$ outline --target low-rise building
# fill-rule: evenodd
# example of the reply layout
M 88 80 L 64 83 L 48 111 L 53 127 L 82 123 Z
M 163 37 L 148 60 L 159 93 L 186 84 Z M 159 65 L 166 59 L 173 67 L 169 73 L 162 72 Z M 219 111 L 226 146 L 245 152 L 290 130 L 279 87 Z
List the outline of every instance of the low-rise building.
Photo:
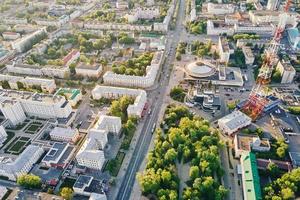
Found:
M 54 94 L 56 95 L 60 95 L 65 97 L 73 108 L 74 107 L 82 100 L 82 94 L 80 90 L 79 89 L 65 88 L 61 88 Z
M 79 75 L 85 77 L 92 77 L 99 78 L 103 70 L 103 68 L 101 64 L 88 65 L 83 63 L 80 63 L 80 64 L 76 66 L 75 71 L 76 71 L 76 75 Z
M 242 49 L 243 53 L 245 57 L 245 63 L 248 65 L 252 65 L 254 63 L 255 57 L 252 52 L 251 48 L 246 46 L 245 45 Z
M 255 154 L 254 154 L 250 152 L 246 152 L 241 155 L 240 162 L 241 162 L 242 180 L 243 194 L 244 200 L 261 200 L 262 198 L 260 186 L 260 180 L 257 167 Z
M 220 56 L 220 62 L 224 62 L 227 63 L 229 62 L 230 54 L 231 54 L 235 51 L 232 49 L 230 49 L 229 44 L 227 38 L 221 36 L 220 38 L 219 36 L 218 48 L 218 52 Z
M 75 148 L 68 143 L 63 143 L 55 142 L 47 153 L 42 160 L 42 164 L 48 167 L 60 168 L 61 169 L 65 168 L 70 161 L 73 154 L 75 150 Z
M 49 133 L 51 140 L 53 140 L 65 142 L 76 143 L 76 142 L 79 138 L 79 133 L 77 129 L 73 129 L 69 127 L 67 128 L 60 127 L 56 127 Z
M 100 200 L 105 197 L 106 200 L 106 197 L 104 191 L 101 184 L 101 181 L 94 179 L 92 176 L 80 175 L 77 179 L 74 185 L 73 184 L 73 189 L 76 195 L 77 194 L 87 196 L 92 196 L 93 193 L 99 194 L 97 196 L 101 195 L 100 198 L 101 196 Z M 93 196 L 95 196 L 94 194 Z
M 229 114 L 218 120 L 219 129 L 223 132 L 229 135 L 233 135 L 232 134 L 240 129 L 245 127 L 251 124 L 251 118 L 249 117 L 245 114 L 240 111 L 233 111 L 233 112 Z
M 20 38 L 20 34 L 16 32 L 3 32 L 2 35 L 3 39 L 6 40 L 15 40 L 19 38 Z
M 133 89 L 117 87 L 105 86 L 103 86 L 98 85 L 91 91 L 93 99 L 98 99 L 102 98 L 102 97 L 111 99 L 115 99 L 119 98 L 123 96 L 127 96 L 135 98 L 134 104 L 129 105 L 127 109 L 127 114 L 130 115 L 134 116 L 141 117 L 142 115 L 143 110 L 147 101 L 147 94 L 144 90 L 138 89 Z
M 260 139 L 257 135 L 245 134 L 236 134 L 234 140 L 235 157 L 238 158 L 243 154 L 241 153 L 255 151 L 261 152 L 265 152 L 269 151 L 271 147 L 270 144 L 269 140 L 266 138 Z
M 11 180 L 16 181 L 18 176 L 26 174 L 30 171 L 33 165 L 37 162 L 44 152 L 44 151 L 41 147 L 32 145 L 29 145 L 19 156 L 16 160 L 12 161 L 8 158 L 2 158 L 0 162 L 0 175 L 8 177 L 10 181 Z
M 281 75 L 281 83 L 292 83 L 296 74 L 296 70 L 294 68 L 291 64 L 292 63 L 286 62 L 282 60 L 283 61 L 279 61 L 276 67 L 276 70 L 280 71 Z

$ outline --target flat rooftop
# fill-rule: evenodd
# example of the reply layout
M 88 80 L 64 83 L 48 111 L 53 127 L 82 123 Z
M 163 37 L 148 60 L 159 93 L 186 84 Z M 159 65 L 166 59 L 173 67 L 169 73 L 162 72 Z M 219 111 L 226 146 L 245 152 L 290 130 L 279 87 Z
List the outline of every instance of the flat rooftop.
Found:
M 69 146 L 68 143 L 63 143 L 55 142 L 51 148 L 45 156 L 42 161 L 43 163 L 43 161 L 47 162 L 56 161 L 56 163 L 65 163 L 66 159 L 69 157 L 72 152 L 74 148 L 73 146 Z M 59 158 L 59 159 L 57 162 L 56 160 Z
M 253 141 L 253 140 L 258 138 L 258 136 L 257 135 L 245 134 L 237 134 L 236 137 L 237 137 L 237 141 L 238 149 L 246 150 L 247 151 L 251 151 L 251 144 Z M 269 147 L 270 145 L 268 140 L 266 139 L 261 139 L 261 141 L 260 146 L 265 147 Z

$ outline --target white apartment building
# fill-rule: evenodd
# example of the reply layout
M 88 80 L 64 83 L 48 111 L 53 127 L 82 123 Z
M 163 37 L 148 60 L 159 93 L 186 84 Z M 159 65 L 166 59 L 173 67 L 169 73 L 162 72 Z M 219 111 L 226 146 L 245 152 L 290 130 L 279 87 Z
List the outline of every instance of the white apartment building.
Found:
M 138 21 L 140 19 L 154 19 L 159 17 L 160 15 L 160 13 L 159 8 L 155 7 L 147 7 L 143 8 L 141 7 L 137 7 L 139 8 L 135 8 L 131 13 L 132 14 L 127 14 L 126 17 L 129 23 L 132 23 Z
M 251 24 L 253 23 L 247 24 L 245 23 L 241 24 L 237 24 L 237 22 L 234 26 L 234 29 L 235 33 L 255 33 L 259 35 L 266 35 L 270 36 L 274 35 L 276 28 L 276 26 L 272 24 L 268 23 L 267 24 L 255 25 Z
M 15 76 L 0 74 L 0 81 L 8 81 L 9 85 L 11 89 L 19 89 L 17 83 L 18 82 L 23 83 L 24 86 L 28 88 L 30 88 L 34 86 L 40 86 L 42 90 L 42 91 L 51 93 L 56 89 L 56 85 L 54 80 L 52 79 L 44 79 L 32 77 L 28 77 L 24 78 L 20 76 Z
M 144 76 L 135 76 L 118 74 L 111 72 L 106 72 L 103 76 L 104 83 L 109 85 L 120 86 L 136 87 L 145 88 L 153 86 L 155 82 L 155 80 L 164 56 L 164 51 L 159 51 L 154 54 L 154 55 L 150 66 L 147 66 L 146 71 L 146 75 Z
M 116 8 L 121 10 L 125 10 L 129 8 L 128 3 L 127 1 L 119 0 L 117 0 L 116 3 Z
M 80 22 L 74 22 L 74 20 L 72 24 L 81 28 L 89 29 L 104 30 L 114 30 L 133 31 L 150 31 L 152 30 L 152 26 L 150 25 L 143 25 L 125 24 L 107 23 L 102 23 L 91 21 L 90 21 L 83 23 L 79 21 Z
M 234 26 L 232 25 L 228 25 L 224 23 L 224 21 L 211 20 L 207 20 L 207 35 L 218 35 L 222 34 L 233 35 L 234 33 Z
M 247 45 L 248 44 L 252 44 L 252 46 L 258 45 L 256 46 L 261 47 L 263 46 L 270 41 L 266 39 L 238 39 L 236 43 L 236 46 L 240 48 L 242 48 L 242 47 Z
M 27 24 L 17 24 L 13 27 L 16 32 L 21 32 L 28 33 L 38 30 L 39 27 L 35 25 Z
M 104 115 L 100 115 L 98 120 L 95 125 L 94 128 L 100 130 L 106 130 L 108 132 L 112 133 L 119 134 L 122 127 L 122 125 L 120 117 L 110 116 Z
M 0 125 L 0 146 L 1 148 L 3 144 L 7 138 L 7 134 L 6 131 L 2 125 Z
M 0 175 L 8 177 L 11 181 L 16 181 L 18 176 L 26 174 L 30 171 L 32 167 L 39 159 L 42 155 L 44 151 L 41 147 L 32 145 L 29 145 L 19 156 L 16 160 L 12 161 L 8 158 L 2 158 L 0 162 Z
M 21 104 L 19 101 L 11 100 L 2 100 L 0 104 L 0 109 L 5 118 L 9 120 L 10 124 L 13 126 L 23 123 L 26 118 L 26 116 Z
M 27 24 L 28 22 L 26 18 L 13 18 L 13 17 L 11 18 L 7 17 L 9 18 L 5 18 L 1 20 L 4 24 L 14 25 L 15 24 Z
M 47 27 L 44 27 L 32 33 L 18 39 L 12 42 L 11 43 L 12 49 L 13 49 L 19 52 L 23 52 L 26 46 L 27 45 L 31 42 L 32 42 L 33 39 L 42 34 L 46 34 L 47 33 L 46 28 Z
M 280 4 L 280 0 L 268 0 L 267 5 L 267 10 L 277 10 Z
M 243 53 L 245 57 L 245 63 L 248 65 L 252 65 L 254 63 L 255 57 L 253 54 L 253 53 L 250 47 L 246 46 L 243 46 L 242 49 Z
M 282 11 L 261 10 L 260 10 L 250 10 L 249 13 L 250 21 L 254 24 L 258 24 L 273 23 L 276 25 L 277 25 L 282 14 L 286 15 L 286 24 L 294 26 L 296 26 L 299 20 L 299 15 L 300 14 L 291 12 L 287 13 L 282 13 Z
M 279 70 L 281 74 L 282 80 L 281 78 L 281 83 L 287 84 L 288 83 L 292 83 L 296 74 L 296 70 L 294 68 L 291 64 L 292 63 L 286 62 L 285 63 L 282 59 L 282 61 L 279 61 L 276 67 L 276 70 Z
M 229 62 L 230 54 L 231 54 L 235 51 L 232 49 L 230 49 L 229 44 L 227 40 L 227 38 L 220 36 L 219 38 L 218 47 L 218 51 L 220 58 L 220 62 L 228 63 Z
M 49 133 L 51 140 L 53 140 L 67 142 L 74 143 L 78 140 L 79 136 L 79 131 L 77 129 L 73 129 L 69 127 L 65 128 L 61 127 L 56 127 Z
M 85 77 L 92 77 L 99 78 L 103 70 L 103 68 L 101 64 L 97 65 L 98 64 L 94 65 L 88 65 L 81 63 L 80 65 L 76 66 L 75 70 L 77 75 L 79 75 Z
M 107 86 L 102 86 L 98 85 L 91 91 L 93 99 L 99 99 L 102 97 L 111 99 L 115 99 L 119 98 L 123 96 L 129 96 L 135 98 L 134 104 L 128 106 L 127 110 L 127 114 L 139 117 L 143 116 L 142 115 L 143 110 L 147 100 L 147 94 L 144 90 L 138 89 L 133 89 L 117 87 Z
M 218 15 L 222 15 L 234 13 L 235 9 L 234 5 L 232 4 L 222 4 L 208 3 L 207 6 L 207 12 L 210 14 Z
M 49 94 L 45 94 L 28 92 L 13 90 L 8 90 L 0 89 L 0 99 L 2 107 L 1 109 L 3 112 L 3 108 L 6 108 L 5 105 L 7 101 L 12 101 L 20 103 L 22 109 L 20 109 L 18 113 L 22 111 L 27 115 L 31 116 L 35 116 L 47 118 L 68 118 L 72 112 L 71 106 L 64 96 L 55 95 Z M 13 107 L 9 108 L 11 112 L 15 113 L 14 111 L 20 108 L 20 106 L 15 106 L 19 104 L 13 103 Z
M 11 63 L 6 65 L 6 69 L 7 69 L 9 73 L 26 75 L 41 76 L 55 77 L 62 78 L 69 76 L 70 72 L 69 68 L 67 67 L 60 67 L 47 65 L 42 67 L 41 66 L 33 65 L 29 65 L 18 63 L 13 62 Z
M 233 135 L 232 134 L 240 129 L 245 127 L 251 124 L 251 118 L 249 117 L 245 114 L 240 111 L 233 111 L 233 112 L 229 114 L 218 120 L 218 124 L 220 131 L 229 135 Z
M 102 167 L 105 161 L 104 150 L 105 147 L 108 141 L 107 135 L 110 132 L 117 135 L 120 133 L 121 127 L 121 120 L 119 117 L 115 117 L 103 115 L 100 115 L 98 120 L 94 127 L 95 128 L 90 129 L 86 140 L 80 149 L 76 156 L 76 159 L 79 165 L 87 167 L 92 169 L 96 169 L 101 170 Z

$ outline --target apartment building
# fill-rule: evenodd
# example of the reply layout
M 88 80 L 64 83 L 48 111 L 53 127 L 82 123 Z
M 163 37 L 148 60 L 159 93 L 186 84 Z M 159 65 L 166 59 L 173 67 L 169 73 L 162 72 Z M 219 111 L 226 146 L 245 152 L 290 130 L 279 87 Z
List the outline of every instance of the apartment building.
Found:
M 21 104 L 19 101 L 11 100 L 2 100 L 0 104 L 0 109 L 5 118 L 9 120 L 10 124 L 10 125 L 15 126 L 19 124 L 23 123 L 26 118 L 26 116 Z
M 102 86 L 98 85 L 91 91 L 93 99 L 99 99 L 103 97 L 106 98 L 113 99 L 117 99 L 123 96 L 129 96 L 135 98 L 134 104 L 128 106 L 127 110 L 127 114 L 130 115 L 134 116 L 141 117 L 145 105 L 147 101 L 147 94 L 144 90 L 138 89 L 133 89 L 117 87 L 107 86 Z
M 7 138 L 7 134 L 6 131 L 2 125 L 0 125 L 0 146 L 1 148 L 3 144 Z
M 56 89 L 56 85 L 54 80 L 52 79 L 45 79 L 33 77 L 26 77 L 24 78 L 20 76 L 15 76 L 0 74 L 0 81 L 6 81 L 8 82 L 11 89 L 21 89 L 19 88 L 18 87 L 18 82 L 22 83 L 26 88 L 31 88 L 34 86 L 40 86 L 43 92 L 47 92 L 51 93 Z
M 281 61 L 279 61 L 276 67 L 276 70 L 279 70 L 281 74 L 282 80 L 281 78 L 281 83 L 288 84 L 288 83 L 292 83 L 296 74 L 296 70 L 295 69 L 291 64 L 291 63 L 283 61 L 282 59 Z
M 80 101 L 82 100 L 82 94 L 80 90 L 79 89 L 65 88 L 59 88 L 55 94 L 56 95 L 60 95 L 65 97 L 72 107 L 76 107 L 76 106 L 79 102 Z
M 224 34 L 229 35 L 233 35 L 234 33 L 234 27 L 233 25 L 229 25 L 224 22 L 225 21 L 217 20 L 207 20 L 207 35 L 220 35 Z
M 51 140 L 52 140 L 64 142 L 76 143 L 76 142 L 79 138 L 79 131 L 77 129 L 73 129 L 69 127 L 65 128 L 61 127 L 56 127 L 49 133 Z
M 288 40 L 290 44 L 291 47 L 295 50 L 300 50 L 300 33 L 298 28 L 296 27 L 294 28 L 288 28 L 287 30 L 288 36 Z
M 41 147 L 32 145 L 29 145 L 19 156 L 16 160 L 13 161 L 9 158 L 3 158 L 2 156 L 0 163 L 0 174 L 1 176 L 5 176 L 9 178 L 9 180 L 16 181 L 18 176 L 26 174 L 30 171 L 33 165 L 37 162 L 44 152 L 44 151 Z
M 26 75 L 39 76 L 44 76 L 53 77 L 64 78 L 69 76 L 70 72 L 69 68 L 67 67 L 62 67 L 47 65 L 42 67 L 40 66 L 34 65 L 30 65 L 19 63 L 13 62 L 6 65 L 6 69 L 7 69 L 9 73 Z
M 63 61 L 64 66 L 67 66 L 68 67 L 80 57 L 80 51 L 78 50 L 73 49 L 70 53 L 69 53 L 62 59 Z
M 153 86 L 155 82 L 157 74 L 161 65 L 163 61 L 164 51 L 159 51 L 154 54 L 151 64 L 146 68 L 146 75 L 144 76 L 135 76 L 118 74 L 111 72 L 106 72 L 103 76 L 103 80 L 105 84 L 117 86 L 123 86 L 134 87 L 145 88 Z
M 231 14 L 234 13 L 235 9 L 234 5 L 232 4 L 220 4 L 212 3 L 208 3 L 207 6 L 207 12 L 208 14 L 219 15 Z
M 258 25 L 254 25 L 251 23 L 244 23 L 240 24 L 236 23 L 234 26 L 234 32 L 237 33 L 255 33 L 259 35 L 270 36 L 274 35 L 276 28 L 276 26 L 275 25 L 270 23 L 266 23 Z
M 99 78 L 103 70 L 103 68 L 101 64 L 88 65 L 84 63 L 81 63 L 77 66 L 76 66 L 75 70 L 77 75 L 79 75 L 85 77 L 90 77 Z
M 147 7 L 141 8 L 143 7 L 137 7 L 139 8 L 135 8 L 131 13 L 132 14 L 128 14 L 125 16 L 130 24 L 131 23 L 138 21 L 140 19 L 144 19 L 148 20 L 153 19 L 160 17 L 160 13 L 159 8 L 155 7 Z
M 8 18 L 4 18 L 0 20 L 5 24 L 11 25 L 20 24 L 27 24 L 28 22 L 26 18 L 21 18 L 7 17 Z
M 67 100 L 63 96 L 48 94 L 36 93 L 28 92 L 13 90 L 8 90 L 0 89 L 0 104 L 1 110 L 5 117 L 14 122 L 16 117 L 19 119 L 23 119 L 23 111 L 27 115 L 31 116 L 35 116 L 47 118 L 68 118 L 72 112 L 71 106 Z M 12 113 L 9 115 L 3 113 Z
M 117 135 L 120 133 L 121 127 L 121 120 L 119 117 L 115 117 L 103 115 L 100 115 L 98 120 L 96 124 L 93 128 L 89 130 L 87 138 L 82 146 L 76 156 L 76 159 L 79 165 L 87 167 L 93 169 L 101 170 L 105 161 L 104 150 L 105 147 L 108 141 L 108 139 L 107 135 L 109 132 Z
M 229 62 L 230 54 L 231 54 L 235 51 L 232 49 L 230 49 L 229 44 L 227 38 L 226 38 L 222 36 L 220 37 L 219 38 L 218 47 L 218 51 L 220 58 L 220 62 L 228 63 Z
M 267 5 L 267 10 L 272 10 L 273 11 L 278 9 L 280 4 L 280 0 L 268 0 Z
M 26 35 L 25 36 L 18 39 L 12 42 L 11 43 L 12 49 L 13 49 L 19 52 L 23 52 L 24 51 L 26 46 L 30 44 L 34 39 L 35 38 L 40 35 L 45 34 L 47 33 L 46 28 L 47 27 L 44 27 L 30 34 Z
M 250 47 L 246 46 L 243 46 L 242 49 L 243 53 L 245 57 L 245 63 L 248 65 L 252 65 L 254 63 L 255 57 Z

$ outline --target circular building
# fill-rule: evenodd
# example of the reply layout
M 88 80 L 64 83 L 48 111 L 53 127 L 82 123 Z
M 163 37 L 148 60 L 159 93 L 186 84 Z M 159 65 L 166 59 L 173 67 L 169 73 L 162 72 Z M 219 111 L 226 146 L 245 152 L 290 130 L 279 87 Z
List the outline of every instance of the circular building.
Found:
M 215 67 L 211 64 L 202 62 L 203 61 L 195 61 L 197 62 L 193 62 L 187 65 L 185 69 L 188 74 L 189 75 L 196 78 L 203 78 L 211 76 L 215 74 L 216 72 L 216 71 Z

